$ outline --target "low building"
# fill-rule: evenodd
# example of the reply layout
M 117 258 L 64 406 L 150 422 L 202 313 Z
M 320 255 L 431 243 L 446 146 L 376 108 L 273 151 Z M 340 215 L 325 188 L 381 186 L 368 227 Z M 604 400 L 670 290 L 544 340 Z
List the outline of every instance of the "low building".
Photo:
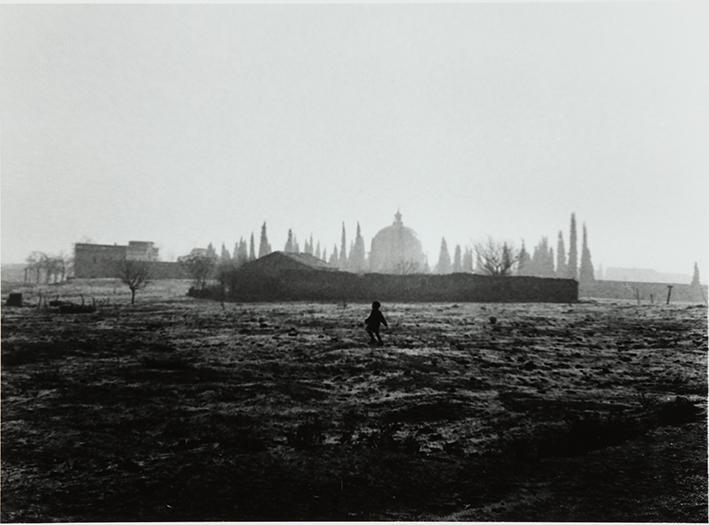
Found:
M 150 241 L 129 241 L 129 242 L 126 248 L 126 260 L 151 261 L 158 261 L 158 248 L 154 246 L 154 243 Z
M 172 262 L 158 262 L 159 254 L 158 248 L 150 241 L 129 241 L 128 245 L 111 245 L 87 243 L 75 243 L 74 248 L 74 277 L 79 278 L 119 278 L 122 263 L 127 260 L 144 261 L 150 264 L 151 278 L 156 279 L 176 279 L 185 278 L 184 271 L 178 263 Z

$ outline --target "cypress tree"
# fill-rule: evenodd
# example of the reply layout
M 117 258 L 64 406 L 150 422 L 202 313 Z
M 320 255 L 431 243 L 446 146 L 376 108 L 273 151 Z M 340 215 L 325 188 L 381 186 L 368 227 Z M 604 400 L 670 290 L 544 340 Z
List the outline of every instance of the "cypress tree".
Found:
M 462 270 L 469 273 L 473 272 L 473 256 L 472 249 L 466 247 L 464 252 L 462 264 L 463 267 Z
M 511 250 L 505 241 L 502 248 L 501 263 L 501 275 L 508 275 L 511 273 L 513 264 Z
M 266 222 L 264 222 L 261 229 L 261 234 L 259 248 L 259 258 L 269 254 L 272 250 L 267 237 L 267 229 Z
M 543 237 L 534 248 L 531 260 L 531 264 L 529 265 L 530 275 L 541 277 L 545 276 L 546 262 L 548 255 L 547 237 Z
M 578 279 L 578 263 L 577 242 L 577 238 L 575 214 L 571 213 L 569 243 L 569 253 L 567 261 L 567 278 L 574 279 Z
M 463 271 L 462 260 L 462 256 L 461 249 L 460 245 L 456 245 L 454 253 L 453 263 L 452 270 L 455 274 Z
M 284 250 L 287 253 L 292 253 L 295 251 L 294 246 L 294 240 L 293 233 L 291 229 L 288 230 L 288 235 Z
M 591 260 L 591 256 L 587 241 L 587 232 L 585 222 L 583 225 L 582 250 L 581 261 L 579 273 L 579 282 L 589 283 L 595 281 L 593 265 Z
M 349 261 L 351 270 L 359 273 L 364 271 L 366 262 L 365 257 L 365 244 L 362 236 L 359 221 L 357 225 L 355 241 L 350 252 L 350 256 Z
M 339 264 L 340 268 L 345 269 L 347 268 L 347 250 L 346 237 L 345 226 L 344 221 L 342 224 L 341 243 L 339 255 Z
M 536 245 L 533 250 L 528 263 L 526 267 L 527 275 L 532 276 L 540 276 L 540 270 L 541 266 L 540 264 L 539 245 Z
M 552 277 L 554 274 L 554 261 L 553 250 L 549 247 L 548 238 L 543 236 L 536 246 L 535 246 L 531 260 L 526 266 L 527 272 L 524 274 L 529 275 L 543 277 Z
M 519 255 L 517 269 L 517 275 L 523 276 L 526 275 L 531 275 L 527 272 L 529 272 L 530 258 L 529 254 L 526 250 L 525 245 L 523 240 L 522 243 Z
M 238 255 L 238 263 L 243 264 L 249 260 L 248 249 L 246 241 L 241 237 L 239 242 Z
M 700 280 L 700 276 L 698 264 L 699 263 L 695 262 L 694 265 L 693 275 L 691 283 L 691 286 L 695 286 L 698 287 L 701 285 Z
M 249 250 L 249 254 L 248 258 L 251 262 L 251 260 L 255 260 L 256 256 L 255 252 L 255 248 L 254 235 L 252 231 L 250 238 Z
M 225 245 L 223 241 L 221 247 L 220 260 L 223 262 L 230 261 L 231 259 L 231 255 Z
M 333 251 L 330 257 L 329 264 L 334 267 L 339 267 L 340 258 L 338 256 L 337 246 L 336 245 L 333 247 Z
M 438 262 L 436 268 L 436 272 L 440 274 L 446 274 L 451 272 L 451 259 L 447 248 L 447 244 L 444 237 L 442 239 Z
M 559 231 L 558 235 L 557 248 L 556 276 L 562 278 L 567 276 L 566 258 L 565 251 L 566 253 L 563 237 L 562 231 Z
M 422 273 L 426 273 L 425 274 L 430 273 L 430 267 L 427 258 L 424 261 L 424 267 L 423 265 Z
M 213 246 L 211 242 L 208 244 L 207 251 L 207 256 L 211 257 L 216 259 L 217 257 L 216 251 Z
M 315 254 L 314 254 L 316 258 L 320 259 L 324 258 L 322 256 L 321 250 L 320 243 L 318 240 L 316 247 Z

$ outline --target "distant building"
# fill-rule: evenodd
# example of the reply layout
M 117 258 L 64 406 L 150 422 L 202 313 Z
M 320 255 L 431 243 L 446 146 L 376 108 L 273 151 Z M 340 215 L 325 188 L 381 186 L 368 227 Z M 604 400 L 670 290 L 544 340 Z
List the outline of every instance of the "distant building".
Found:
M 158 250 L 152 242 L 142 241 L 131 241 L 126 245 L 113 245 L 78 243 L 74 245 L 74 277 L 79 278 L 109 278 L 117 276 L 120 263 L 126 260 L 137 260 L 154 262 L 158 260 Z
M 370 272 L 380 273 L 401 274 L 421 273 L 425 271 L 427 262 L 420 243 L 414 230 L 403 225 L 401 212 L 397 211 L 394 223 L 380 230 L 372 239 L 369 257 Z
M 129 241 L 128 245 L 126 248 L 126 259 L 129 260 L 152 261 L 158 261 L 158 248 L 154 246 L 154 243 L 150 241 Z
M 279 276 L 291 271 L 304 271 L 341 272 L 324 261 L 319 259 L 312 255 L 304 253 L 290 253 L 277 251 L 247 263 L 242 267 L 246 272 L 251 271 L 256 272 L 261 276 Z
M 177 260 L 178 262 L 183 261 L 191 257 L 195 257 L 197 256 L 201 257 L 205 257 L 209 255 L 208 249 L 204 248 L 192 248 L 189 254 L 178 257 Z

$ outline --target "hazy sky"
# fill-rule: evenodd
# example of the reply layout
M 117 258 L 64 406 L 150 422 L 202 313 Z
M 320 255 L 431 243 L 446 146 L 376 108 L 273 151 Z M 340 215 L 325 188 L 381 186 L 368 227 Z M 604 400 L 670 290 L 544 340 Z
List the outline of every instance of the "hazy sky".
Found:
M 708 263 L 709 215 L 709 12 L 704 2 L 420 5 L 304 5 L 0 6 L 0 122 L 2 194 L 2 262 L 20 262 L 33 250 L 70 252 L 72 243 L 86 237 L 101 243 L 124 243 L 131 239 L 157 241 L 164 260 L 212 242 L 217 246 L 257 232 L 265 219 L 273 249 L 282 249 L 290 226 L 301 241 L 311 233 L 331 250 L 344 220 L 350 239 L 359 220 L 367 245 L 378 229 L 391 223 L 398 206 L 405 223 L 416 230 L 433 265 L 443 234 L 451 247 L 490 236 L 533 245 L 545 234 L 555 248 L 557 231 L 562 228 L 567 241 L 570 211 L 588 225 L 593 263 L 690 273 L 693 262 Z

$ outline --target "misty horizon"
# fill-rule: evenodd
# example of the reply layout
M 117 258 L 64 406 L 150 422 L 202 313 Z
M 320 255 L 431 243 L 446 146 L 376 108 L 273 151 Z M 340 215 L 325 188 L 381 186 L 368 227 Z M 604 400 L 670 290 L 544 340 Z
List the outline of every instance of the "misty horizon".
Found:
M 155 247 L 159 250 L 158 260 L 174 262 L 194 249 L 206 249 L 210 244 L 219 256 L 222 246 L 234 257 L 236 247 L 242 239 L 248 244 L 251 235 L 253 234 L 256 249 L 258 253 L 260 227 L 246 235 L 242 235 L 233 242 L 211 241 L 193 246 L 187 252 L 176 254 L 171 251 L 165 252 L 160 243 L 152 240 L 135 238 L 127 239 L 121 242 L 107 242 L 85 237 L 72 244 L 69 250 L 61 250 L 56 253 L 69 256 L 73 253 L 73 244 L 84 243 L 110 246 L 114 245 L 125 245 L 131 242 L 154 242 Z M 645 273 L 649 275 L 653 273 L 664 276 L 673 277 L 678 283 L 681 278 L 688 280 L 691 276 L 690 272 L 666 272 L 656 268 L 638 267 L 625 267 L 614 265 L 605 266 L 603 262 L 593 261 L 596 278 L 603 279 L 605 275 L 599 275 L 599 271 L 605 274 L 610 270 L 618 272 L 623 271 L 631 271 Z M 323 245 L 318 236 L 313 235 L 313 251 L 317 243 L 326 256 L 321 258 L 327 262 L 335 247 L 339 252 L 341 248 L 341 236 L 338 241 Z M 474 253 L 476 244 L 486 239 L 476 239 L 468 243 L 461 244 L 451 244 L 447 242 L 449 255 L 453 255 L 457 245 L 464 249 L 471 249 Z M 287 238 L 283 243 L 279 243 L 273 239 L 269 230 L 268 239 L 273 251 L 289 251 L 286 246 Z M 424 249 L 428 267 L 432 269 L 435 265 L 439 256 L 440 245 L 433 256 Z M 297 232 L 293 232 L 295 241 L 300 247 L 300 252 L 305 254 L 304 243 L 310 239 L 310 235 L 306 236 L 299 236 Z M 362 235 L 365 243 L 365 254 L 368 260 L 373 236 L 369 237 Z M 348 250 L 351 249 L 354 238 L 354 233 L 350 238 L 350 231 L 346 228 L 347 235 Z M 562 231 L 566 245 L 564 255 L 568 258 L 568 231 Z M 556 239 L 549 236 L 542 236 L 548 238 L 551 248 L 556 250 Z M 523 244 L 504 239 L 512 247 L 518 250 Z M 525 248 L 531 252 L 537 243 L 525 243 Z M 3 262 L 4 265 L 24 264 L 24 260 L 23 261 Z M 635 280 L 633 279 L 623 279 L 611 276 L 612 280 Z M 577 248 L 581 247 L 580 239 Z
M 372 237 L 401 210 L 404 223 L 416 231 L 431 266 L 436 262 L 442 236 L 450 248 L 468 246 L 489 236 L 531 248 L 545 235 L 555 248 L 557 232 L 562 231 L 568 248 L 569 215 L 575 211 L 579 229 L 586 223 L 594 266 L 652 269 L 689 275 L 696 260 L 703 269 L 707 259 L 708 216 L 704 202 L 709 186 L 705 140 L 709 127 L 706 7 L 701 4 L 526 4 L 384 5 L 0 6 L 0 99 L 2 107 L 2 263 L 21 263 L 31 251 L 70 252 L 72 244 L 86 238 L 105 245 L 136 240 L 154 241 L 167 261 L 210 243 L 231 249 L 239 237 L 257 236 L 265 220 L 273 250 L 283 249 L 290 228 L 301 243 L 312 234 L 329 253 L 338 244 L 343 221 L 350 241 L 359 221 L 368 252 Z

